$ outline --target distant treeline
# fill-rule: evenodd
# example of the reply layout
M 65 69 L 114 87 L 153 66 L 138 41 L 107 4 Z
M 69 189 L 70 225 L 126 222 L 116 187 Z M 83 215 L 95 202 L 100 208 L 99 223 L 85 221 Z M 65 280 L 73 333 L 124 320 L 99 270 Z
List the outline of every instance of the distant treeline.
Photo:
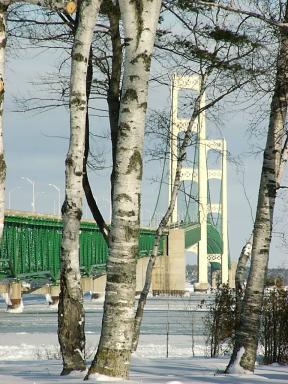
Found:
M 266 284 L 267 285 L 283 285 L 288 286 L 288 269 L 279 267 L 277 268 L 269 268 L 267 273 Z M 186 280 L 189 282 L 193 283 L 197 281 L 197 265 L 193 265 L 187 264 L 186 267 Z M 247 271 L 247 277 L 248 275 L 248 269 Z

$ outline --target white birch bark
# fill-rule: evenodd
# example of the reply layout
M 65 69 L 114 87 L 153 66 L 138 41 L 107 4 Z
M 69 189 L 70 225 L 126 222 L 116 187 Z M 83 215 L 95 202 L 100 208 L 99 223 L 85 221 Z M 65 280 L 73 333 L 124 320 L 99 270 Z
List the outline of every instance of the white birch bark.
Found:
M 235 345 L 231 359 L 226 370 L 228 373 L 233 371 L 234 364 L 239 351 L 244 350 L 239 363 L 242 368 L 249 371 L 254 371 L 255 362 L 258 342 L 258 335 L 261 309 L 263 297 L 265 280 L 269 257 L 269 251 L 272 233 L 273 221 L 273 216 L 276 194 L 279 182 L 278 177 L 280 173 L 282 148 L 285 135 L 285 126 L 287 117 L 288 97 L 288 33 L 286 28 L 280 28 L 280 47 L 278 55 L 276 79 L 275 88 L 271 104 L 270 116 L 267 139 L 264 155 L 261 178 L 258 197 L 258 202 L 253 234 L 253 242 L 251 258 L 251 266 L 241 310 L 240 321 L 239 327 L 236 331 Z M 288 22 L 288 16 L 287 1 L 284 22 Z
M 85 340 L 84 326 L 85 320 L 83 305 L 83 298 L 80 283 L 79 252 L 79 230 L 82 213 L 82 201 L 83 189 L 82 185 L 83 171 L 83 162 L 85 143 L 86 109 L 87 111 L 86 86 L 87 67 L 94 28 L 101 3 L 101 0 L 83 0 L 80 5 L 78 23 L 73 43 L 70 86 L 70 143 L 66 161 L 66 175 L 65 200 L 62 208 L 63 226 L 63 231 L 61 247 L 61 290 L 58 311 L 58 335 L 63 362 L 63 369 L 62 374 L 67 374 L 74 370 L 85 370 L 84 356 Z
M 3 116 L 4 94 L 5 90 L 4 83 L 5 61 L 5 52 L 7 36 L 6 35 L 6 16 L 7 6 L 0 4 L 0 239 L 2 238 L 4 223 L 5 196 L 5 187 L 6 169 L 6 165 L 4 157 L 3 132 Z
M 134 325 L 134 312 L 136 261 L 138 250 L 142 168 L 142 159 L 145 117 L 147 104 L 148 83 L 151 59 L 160 9 L 161 0 L 120 0 L 119 2 L 125 33 L 125 54 L 124 73 L 120 111 L 114 182 L 112 222 L 109 240 L 109 257 L 107 267 L 107 283 L 101 336 L 97 352 L 87 375 L 86 380 L 96 372 L 104 375 L 120 377 L 127 377 L 129 371 Z

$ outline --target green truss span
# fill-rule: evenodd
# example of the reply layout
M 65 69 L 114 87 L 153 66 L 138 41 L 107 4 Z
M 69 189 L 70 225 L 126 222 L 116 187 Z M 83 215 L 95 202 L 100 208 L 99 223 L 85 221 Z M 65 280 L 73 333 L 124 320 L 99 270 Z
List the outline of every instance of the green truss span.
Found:
M 207 254 L 221 254 L 223 251 L 223 242 L 221 237 L 215 226 L 209 223 L 207 226 L 207 237 L 208 241 L 207 248 Z M 184 226 L 183 228 L 185 231 L 185 248 L 187 249 L 199 242 L 201 238 L 200 226 L 199 222 L 194 224 L 189 224 Z
M 207 254 L 223 254 L 223 241 L 218 231 L 215 226 L 208 222 L 207 227 Z M 200 224 L 196 223 L 194 224 L 189 224 L 184 226 L 185 234 L 185 248 L 187 249 L 195 244 L 200 241 L 201 237 Z M 221 269 L 221 264 L 217 262 L 211 262 L 211 266 L 212 270 L 217 270 Z
M 10 216 L 5 215 L 4 230 L 0 251 L 0 277 L 24 278 L 25 277 L 35 278 L 47 276 L 55 280 L 59 280 L 60 270 L 61 236 L 62 236 L 62 221 L 40 216 Z M 84 275 L 96 275 L 104 271 L 108 253 L 108 247 L 95 223 L 87 222 L 82 222 L 80 228 L 80 264 L 81 270 Z M 139 257 L 148 256 L 153 248 L 155 231 L 141 228 L 139 242 Z M 165 236 L 163 236 L 160 245 L 159 254 L 163 254 Z
M 62 221 L 55 219 L 39 216 L 5 215 L 4 230 L 0 248 L 0 278 L 29 278 L 49 277 L 54 281 L 59 279 L 62 229 Z M 80 266 L 83 275 L 96 275 L 104 272 L 108 253 L 108 247 L 95 223 L 89 222 L 82 222 L 80 228 Z M 148 229 L 141 229 L 139 241 L 139 257 L 144 257 L 150 254 L 154 244 L 154 239 L 155 231 Z M 208 224 L 207 228 L 208 242 L 207 253 L 222 253 L 223 243 L 221 238 L 217 230 L 212 224 Z M 189 224 L 182 227 L 185 231 L 185 248 L 189 248 L 200 240 L 200 224 Z M 167 239 L 167 235 L 163 235 L 161 241 L 158 255 L 162 255 L 164 250 Z

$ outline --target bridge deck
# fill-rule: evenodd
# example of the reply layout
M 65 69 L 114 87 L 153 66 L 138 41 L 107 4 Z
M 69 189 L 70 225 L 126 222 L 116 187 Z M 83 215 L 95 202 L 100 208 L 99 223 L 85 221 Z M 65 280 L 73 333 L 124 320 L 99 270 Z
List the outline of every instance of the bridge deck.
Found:
M 62 221 L 52 216 L 36 215 L 26 214 L 10 211 L 5 216 L 3 237 L 0 246 L 0 278 L 22 278 L 26 277 L 35 278 L 43 276 L 51 278 L 53 280 L 58 280 L 60 273 L 60 263 L 62 228 Z M 108 254 L 108 248 L 99 230 L 93 221 L 89 222 L 82 222 L 80 228 L 80 266 L 83 275 L 96 275 L 104 271 Z M 208 224 L 207 229 L 208 239 L 207 254 L 222 254 L 223 243 L 219 233 L 213 225 Z M 147 256 L 151 253 L 154 243 L 155 230 L 147 229 L 141 229 L 139 241 L 139 257 Z M 192 223 L 181 226 L 185 232 L 185 249 L 189 248 L 198 242 L 201 238 L 200 227 L 199 223 Z M 161 240 L 159 252 L 159 255 L 163 254 L 168 235 L 164 235 Z
M 0 248 L 0 278 L 9 277 L 32 277 L 49 276 L 54 280 L 59 279 L 60 271 L 61 238 L 62 234 L 62 221 L 52 217 L 36 215 L 32 216 L 14 215 L 5 215 L 3 239 Z M 80 266 L 83 274 L 94 275 L 104 271 L 108 253 L 108 248 L 104 240 L 102 235 L 94 222 L 82 222 L 80 228 Z M 139 257 L 148 256 L 153 248 L 155 231 L 147 229 L 141 229 L 139 241 Z M 163 236 L 160 245 L 159 254 L 162 254 L 164 249 L 165 236 Z

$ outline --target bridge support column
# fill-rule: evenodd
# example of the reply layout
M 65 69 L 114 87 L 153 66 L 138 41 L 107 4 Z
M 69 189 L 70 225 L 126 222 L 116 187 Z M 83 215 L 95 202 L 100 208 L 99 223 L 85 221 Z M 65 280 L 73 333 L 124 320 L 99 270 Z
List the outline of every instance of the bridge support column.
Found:
M 158 256 L 155 263 L 152 274 L 152 289 L 153 295 L 155 295 L 169 291 L 168 265 L 168 256 L 169 255 L 165 254 L 162 256 Z
M 206 142 L 206 133 L 205 116 L 202 112 L 199 117 L 199 153 L 198 176 L 198 183 L 199 205 L 199 219 L 201 235 L 201 238 L 198 244 L 198 282 L 194 284 L 195 291 L 204 291 L 209 288 L 208 279 L 208 272 L 207 237 L 207 205 L 208 201 L 207 194 L 207 185 L 208 181 L 207 168 L 207 162 L 206 157 L 207 153 Z
M 237 261 L 233 261 L 235 262 L 232 262 L 229 270 L 229 287 L 233 289 L 235 289 L 235 278 L 237 266 Z
M 5 294 L 4 295 L 8 293 L 8 285 L 4 283 L 0 283 L 0 293 L 1 295 Z
M 59 285 L 53 285 L 50 287 L 50 291 L 51 301 L 50 300 L 49 305 L 58 305 L 59 301 L 60 287 Z
M 92 279 L 92 287 L 91 292 L 92 290 L 91 296 L 91 300 L 95 300 L 102 296 L 102 298 L 105 294 L 106 281 L 107 279 L 106 274 L 99 277 Z
M 7 308 L 7 312 L 21 312 L 23 311 L 22 292 L 22 288 L 21 283 L 17 282 L 12 282 L 9 286 L 8 301 Z
M 183 229 L 170 229 L 168 237 L 168 274 L 169 278 L 168 285 L 169 292 L 173 294 L 184 294 L 185 290 L 185 233 Z
M 141 292 L 145 283 L 147 266 L 149 261 L 149 257 L 143 257 L 137 260 L 136 269 L 136 294 L 142 293 Z
M 214 289 L 216 289 L 219 284 L 221 284 L 221 270 L 217 269 L 216 270 L 212 270 L 211 273 L 211 287 Z
M 227 204 L 228 206 L 227 197 L 227 153 L 226 142 L 227 141 L 223 140 L 222 157 L 222 234 L 223 244 L 222 263 L 221 261 L 222 267 L 222 284 L 229 284 L 229 263 L 228 259 L 229 257 L 228 240 L 228 227 Z

